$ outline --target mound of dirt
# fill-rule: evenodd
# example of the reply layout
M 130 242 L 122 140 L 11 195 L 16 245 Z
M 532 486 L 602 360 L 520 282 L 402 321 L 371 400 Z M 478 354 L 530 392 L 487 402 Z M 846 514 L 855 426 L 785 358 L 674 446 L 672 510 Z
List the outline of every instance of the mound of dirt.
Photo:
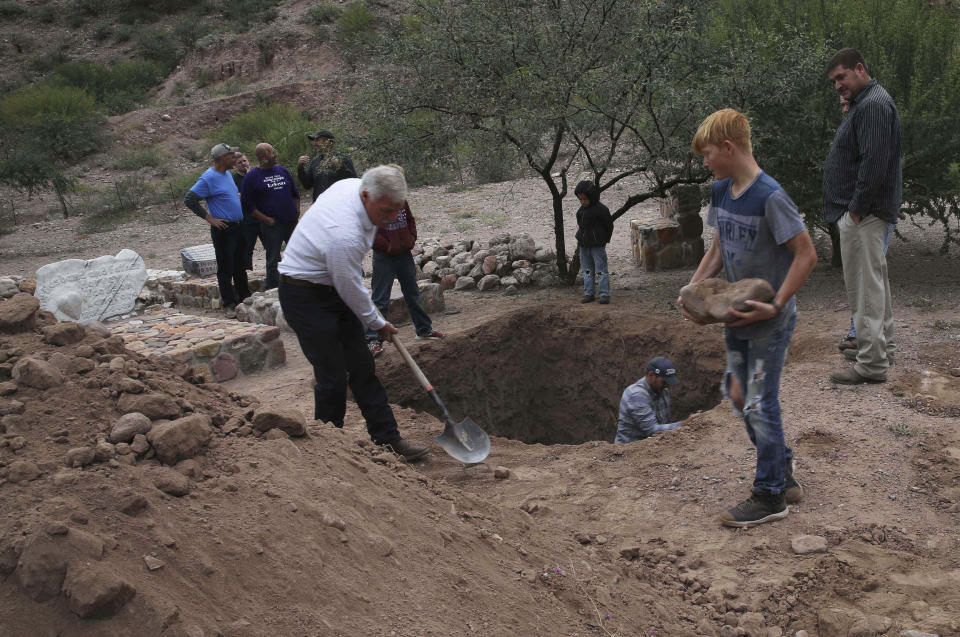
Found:
M 499 506 L 424 475 L 369 442 L 356 421 L 341 430 L 315 424 L 284 409 L 265 416 L 255 400 L 212 385 L 188 383 L 189 370 L 145 358 L 124 349 L 120 340 L 77 331 L 81 340 L 54 347 L 34 332 L 0 338 L 0 358 L 25 372 L 1 384 L 3 429 L 0 457 L 0 635 L 129 635 L 198 636 L 309 635 L 596 634 L 615 617 L 621 626 L 641 622 L 661 635 L 715 634 L 710 613 L 679 598 L 664 598 L 658 589 L 674 585 L 675 576 L 644 573 L 636 557 L 654 549 L 639 541 L 637 554 L 613 552 L 601 560 L 581 560 L 573 533 L 543 533 L 526 509 Z M 400 419 L 412 419 L 410 411 L 399 409 Z M 291 439 L 281 428 L 303 435 Z M 428 418 L 431 431 L 440 425 Z
M 673 419 L 680 420 L 696 411 L 710 409 L 720 402 L 719 384 L 725 366 L 723 345 L 712 328 L 699 328 L 640 316 L 623 309 L 599 313 L 590 308 L 550 305 L 513 313 L 481 325 L 470 332 L 450 337 L 440 344 L 422 346 L 417 359 L 455 419 L 470 416 L 490 433 L 530 443 L 555 444 L 577 444 L 593 440 L 612 440 L 615 434 L 620 398 L 624 389 L 646 374 L 647 361 L 660 354 L 669 357 L 676 366 L 681 384 L 671 391 Z M 423 411 L 436 413 L 436 409 L 399 358 L 386 357 L 377 369 L 390 391 L 391 401 Z

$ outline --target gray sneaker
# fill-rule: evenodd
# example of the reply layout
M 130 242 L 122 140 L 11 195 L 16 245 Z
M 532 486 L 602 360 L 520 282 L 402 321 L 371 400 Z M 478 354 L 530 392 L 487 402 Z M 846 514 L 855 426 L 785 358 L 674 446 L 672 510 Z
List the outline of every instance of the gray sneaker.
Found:
M 236 319 L 237 315 L 236 307 L 233 305 L 229 305 L 224 307 L 224 316 L 228 319 Z

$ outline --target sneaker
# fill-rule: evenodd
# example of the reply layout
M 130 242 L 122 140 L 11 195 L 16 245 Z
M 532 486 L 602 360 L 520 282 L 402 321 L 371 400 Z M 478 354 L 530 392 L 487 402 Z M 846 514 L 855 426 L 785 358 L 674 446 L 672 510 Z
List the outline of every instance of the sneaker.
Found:
M 785 518 L 789 511 L 786 505 L 784 493 L 772 494 L 753 493 L 750 498 L 729 509 L 720 516 L 720 523 L 725 526 L 740 528 L 750 528 L 762 524 Z
M 858 347 L 856 337 L 844 337 L 838 345 L 838 349 L 841 351 L 852 350 L 856 351 Z
M 847 349 L 842 351 L 843 356 L 848 360 L 856 362 L 858 353 L 857 349 Z M 887 356 L 888 364 L 892 367 L 895 363 L 895 354 L 888 352 Z
M 236 307 L 233 305 L 229 305 L 224 307 L 223 312 L 224 310 L 224 316 L 228 319 L 236 319 L 237 315 Z
M 581 300 L 581 303 L 589 303 L 594 301 L 595 299 L 594 295 L 584 295 Z
M 805 487 L 794 477 L 795 460 L 791 459 L 786 468 L 786 484 L 784 494 L 786 504 L 795 504 L 799 503 L 803 500 L 805 493 Z
M 406 461 L 411 462 L 421 459 L 429 453 L 429 448 L 414 445 L 401 438 L 392 443 L 384 445 L 385 448 L 403 457 Z
M 415 340 L 440 340 L 446 337 L 444 334 L 433 329 L 430 333 L 421 335 L 418 334 L 415 338 Z
M 372 356 L 375 358 L 382 354 L 384 350 L 382 344 L 377 341 L 372 341 L 368 343 L 369 350 Z
M 600 296 L 597 301 L 600 304 L 609 304 L 610 302 L 610 297 L 608 296 Z
M 886 378 L 880 379 L 874 379 L 862 376 L 852 367 L 848 369 L 835 371 L 830 373 L 829 379 L 836 384 L 848 385 L 871 384 L 886 383 Z

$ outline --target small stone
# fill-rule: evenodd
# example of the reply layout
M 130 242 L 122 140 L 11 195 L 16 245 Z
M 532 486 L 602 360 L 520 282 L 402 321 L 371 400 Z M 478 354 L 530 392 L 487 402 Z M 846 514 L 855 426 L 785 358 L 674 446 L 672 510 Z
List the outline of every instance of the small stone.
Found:
M 79 511 L 75 511 L 70 514 L 69 518 L 73 522 L 79 524 L 84 525 L 88 524 L 89 520 L 88 516 L 84 513 Z
M 26 445 L 26 439 L 22 436 L 16 436 L 11 438 L 8 443 L 11 450 L 16 451 L 23 449 Z
M 892 626 L 892 618 L 875 615 L 868 615 L 866 617 L 856 620 L 848 633 L 848 637 L 876 637 L 884 634 L 888 632 Z
M 172 397 L 166 394 L 153 393 L 137 394 L 130 394 L 125 393 L 118 399 L 117 408 L 121 413 L 126 414 L 137 412 L 152 420 L 176 418 L 180 415 L 181 408 Z
M 902 630 L 898 633 L 900 637 L 939 637 L 941 636 L 935 633 L 924 632 L 917 630 L 907 629 L 909 630 Z
M 105 618 L 113 616 L 134 597 L 136 592 L 134 587 L 111 570 L 104 564 L 93 562 L 80 565 L 70 565 L 63 584 L 63 593 L 67 598 L 70 609 L 81 618 Z
M 302 413 L 296 410 L 287 409 L 285 410 L 263 409 L 256 412 L 252 421 L 253 428 L 262 432 L 266 432 L 272 429 L 279 429 L 291 436 L 303 436 L 306 432 L 306 420 Z
M 629 545 L 624 547 L 620 551 L 620 556 L 625 559 L 632 561 L 638 559 L 641 553 L 642 549 L 639 545 Z
M 494 470 L 494 478 L 502 480 L 509 478 L 511 476 L 511 472 L 508 468 L 501 466 L 497 466 Z
M 742 630 L 745 637 L 767 637 L 768 633 L 764 617 L 761 613 L 753 612 L 749 612 L 742 615 L 739 621 L 738 628 Z
M 325 525 L 335 528 L 341 531 L 345 531 L 346 526 L 345 522 L 342 519 L 336 518 L 328 514 L 324 514 L 322 520 Z
M 46 389 L 63 384 L 64 377 L 60 370 L 48 362 L 32 358 L 23 358 L 14 365 L 11 373 L 12 377 L 18 384 L 40 389 Z
M 171 465 L 188 458 L 195 456 L 210 439 L 212 433 L 210 416 L 202 414 L 193 414 L 171 422 L 154 425 L 147 435 L 147 439 L 156 451 L 158 458 L 165 464 Z
M 122 499 L 117 508 L 123 513 L 129 516 L 135 516 L 137 515 L 149 506 L 149 504 L 145 497 L 141 495 L 131 495 Z
M 0 383 L 0 396 L 8 396 L 14 394 L 18 391 L 18 386 L 14 382 L 6 382 Z
M 29 294 L 20 293 L 0 303 L 0 333 L 15 333 L 32 331 L 36 325 L 40 303 L 37 298 Z
M 128 377 L 123 377 L 117 383 L 116 388 L 118 392 L 134 394 L 140 394 L 145 392 L 148 388 L 144 384 Z
M 181 497 L 187 495 L 190 490 L 190 481 L 185 475 L 166 467 L 157 467 L 150 473 L 154 484 L 158 489 L 169 495 L 176 497 Z
M 792 550 L 799 555 L 803 555 L 817 553 L 823 553 L 827 551 L 828 546 L 827 539 L 822 536 L 802 535 L 791 538 L 791 544 Z
M 94 461 L 99 463 L 106 462 L 114 458 L 116 454 L 115 447 L 111 444 L 100 440 L 94 448 L 95 458 L 94 456 Z
M 272 429 L 267 432 L 263 436 L 265 440 L 290 439 L 289 435 L 283 431 L 279 429 Z
M 809 633 L 805 630 L 798 630 L 794 635 L 794 637 L 809 637 Z
M 57 346 L 63 346 L 77 343 L 83 340 L 85 336 L 85 330 L 83 326 L 73 322 L 64 322 L 49 326 L 43 327 L 43 340 L 48 343 Z
M 146 434 L 152 429 L 152 421 L 144 414 L 137 412 L 132 412 L 122 415 L 116 422 L 111 429 L 109 438 L 111 442 L 118 443 L 122 442 L 127 443 L 131 442 L 137 434 Z
M 82 467 L 87 466 L 93 463 L 96 457 L 94 448 L 89 447 L 77 447 L 69 450 L 65 456 L 67 466 L 74 467 Z
M 16 400 L 6 400 L 4 401 L 0 401 L 0 416 L 4 416 L 14 414 L 23 414 L 25 409 L 24 403 Z
M 494 274 L 490 274 L 481 278 L 477 286 L 480 291 L 486 291 L 493 290 L 499 287 L 500 283 L 500 277 Z
M 125 367 L 126 360 L 121 356 L 113 357 L 109 362 L 109 369 L 117 371 L 123 371 Z
M 10 464 L 6 478 L 10 482 L 15 484 L 17 483 L 30 481 L 35 479 L 40 476 L 40 471 L 38 467 L 35 463 L 25 460 L 17 460 Z
M 474 289 L 477 287 L 476 283 L 473 278 L 467 276 L 459 277 L 454 285 L 454 289 L 458 291 Z
M 149 555 L 144 555 L 143 559 L 149 571 L 155 571 L 160 569 L 164 567 L 165 563 L 157 558 L 153 556 Z
M 919 622 L 924 620 L 930 613 L 928 604 L 922 600 L 918 600 L 907 605 L 906 609 L 910 614 L 911 618 L 915 621 Z
M 147 453 L 150 448 L 149 442 L 144 434 L 136 434 L 130 444 L 131 449 L 137 456 Z

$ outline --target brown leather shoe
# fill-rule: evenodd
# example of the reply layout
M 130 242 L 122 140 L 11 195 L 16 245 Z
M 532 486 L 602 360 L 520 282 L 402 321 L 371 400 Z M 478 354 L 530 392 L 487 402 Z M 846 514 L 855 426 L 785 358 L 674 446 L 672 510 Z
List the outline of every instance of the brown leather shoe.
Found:
M 403 457 L 406 461 L 411 462 L 421 459 L 429 453 L 429 448 L 414 445 L 402 438 L 394 442 L 383 446 L 384 447 Z
M 847 338 L 842 339 L 838 345 L 838 349 L 841 351 L 850 350 L 856 350 L 858 347 L 856 338 L 845 337 Z
M 877 384 L 886 382 L 886 378 L 880 379 L 874 379 L 862 376 L 852 367 L 845 370 L 839 370 L 830 373 L 829 377 L 831 381 L 837 384 L 848 385 L 871 384 Z

